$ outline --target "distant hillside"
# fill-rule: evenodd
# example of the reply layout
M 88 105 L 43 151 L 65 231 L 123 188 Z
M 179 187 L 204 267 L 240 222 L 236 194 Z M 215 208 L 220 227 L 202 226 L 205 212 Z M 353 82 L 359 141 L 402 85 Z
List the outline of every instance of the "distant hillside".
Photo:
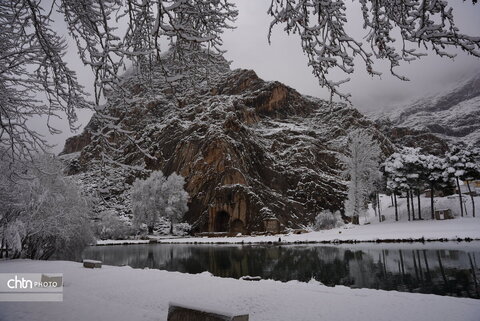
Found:
M 478 74 L 459 85 L 452 90 L 440 93 L 434 96 L 423 98 L 405 106 L 383 114 L 379 116 L 377 122 L 385 128 L 408 131 L 414 140 L 415 135 L 419 135 L 432 134 L 451 143 L 462 142 L 470 146 L 480 147 L 480 72 Z

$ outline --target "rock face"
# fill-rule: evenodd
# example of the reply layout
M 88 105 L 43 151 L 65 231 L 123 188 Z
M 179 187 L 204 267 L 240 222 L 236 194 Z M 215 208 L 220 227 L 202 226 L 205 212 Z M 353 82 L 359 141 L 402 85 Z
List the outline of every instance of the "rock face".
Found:
M 386 128 L 392 140 L 403 140 L 402 143 L 414 147 L 421 147 L 432 153 L 443 153 L 448 147 L 446 143 L 464 143 L 471 146 L 480 147 L 480 74 L 465 81 L 453 89 L 434 96 L 421 99 L 382 116 L 378 121 L 384 129 Z
M 440 156 L 445 154 L 445 152 L 449 150 L 448 140 L 431 132 L 426 129 L 414 129 L 393 124 L 390 120 L 384 118 L 376 121 L 378 128 L 388 137 L 391 142 L 399 147 L 407 147 L 420 148 L 423 153 L 431 154 Z
M 186 178 L 185 188 L 190 196 L 189 209 L 184 218 L 197 231 L 244 233 L 263 230 L 265 219 L 278 219 L 282 226 L 296 228 L 309 224 L 322 209 L 342 210 L 346 187 L 341 177 L 338 158 L 346 144 L 346 133 L 357 127 L 369 128 L 387 150 L 390 146 L 387 139 L 359 112 L 342 104 L 331 104 L 316 98 L 303 96 L 294 90 L 278 82 L 264 82 L 251 70 L 225 70 L 218 70 L 212 81 L 199 83 L 198 88 L 176 87 L 167 82 L 146 83 L 133 73 L 124 77 L 125 97 L 111 96 L 105 108 L 107 116 L 116 118 L 113 125 L 106 126 L 99 114 L 94 116 L 84 133 L 67 141 L 64 153 L 82 151 L 72 160 L 76 167 L 72 171 L 83 183 L 87 191 L 99 199 L 99 210 L 114 210 L 126 216 L 131 215 L 128 192 L 130 185 L 136 177 L 146 176 L 152 170 L 162 170 L 167 176 L 175 171 Z M 107 143 L 92 133 L 94 128 L 107 134 Z M 121 133 L 125 131 L 130 132 L 129 140 Z M 109 149 L 106 145 L 115 145 Z

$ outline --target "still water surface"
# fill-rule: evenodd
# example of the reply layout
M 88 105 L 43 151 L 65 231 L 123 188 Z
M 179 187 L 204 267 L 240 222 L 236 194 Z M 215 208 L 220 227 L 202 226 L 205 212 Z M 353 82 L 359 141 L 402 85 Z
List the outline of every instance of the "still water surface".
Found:
M 121 266 L 126 265 L 136 268 L 146 268 L 193 273 L 209 272 L 216 276 L 238 278 L 245 276 L 259 276 L 264 279 L 272 279 L 282 281 L 296 280 L 307 282 L 313 279 L 329 286 L 343 285 L 355 288 L 367 288 L 468 297 L 480 299 L 480 242 L 453 244 L 371 244 L 330 246 L 325 245 L 207 245 L 155 244 L 100 246 L 86 248 L 82 255 L 83 258 L 102 260 L 104 264 Z

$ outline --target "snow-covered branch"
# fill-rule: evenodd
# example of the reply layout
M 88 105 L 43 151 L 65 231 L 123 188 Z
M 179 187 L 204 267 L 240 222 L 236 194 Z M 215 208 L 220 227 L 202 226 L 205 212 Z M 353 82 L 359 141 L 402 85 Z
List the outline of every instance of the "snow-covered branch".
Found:
M 303 51 L 307 54 L 309 63 L 313 73 L 319 80 L 320 85 L 329 88 L 332 94 L 349 101 L 350 95 L 339 91 L 339 86 L 350 78 L 339 81 L 332 81 L 329 75 L 329 71 L 337 69 L 346 74 L 354 73 L 354 57 L 360 57 L 364 64 L 368 73 L 374 76 L 381 76 L 380 72 L 374 70 L 374 59 L 385 59 L 389 61 L 391 74 L 404 81 L 409 79 L 397 73 L 395 68 L 406 62 L 418 59 L 427 54 L 416 49 L 420 47 L 433 50 L 439 56 L 452 58 L 456 55 L 451 53 L 451 47 L 459 48 L 471 55 L 480 57 L 480 36 L 474 37 L 461 33 L 456 26 L 452 7 L 444 0 L 402 0 L 398 1 L 376 0 L 359 0 L 363 17 L 367 45 L 346 32 L 347 18 L 345 0 L 272 0 L 268 13 L 273 18 L 270 25 L 269 40 L 275 25 L 283 25 L 285 32 L 299 35 Z M 398 33 L 401 38 L 399 42 L 393 35 Z

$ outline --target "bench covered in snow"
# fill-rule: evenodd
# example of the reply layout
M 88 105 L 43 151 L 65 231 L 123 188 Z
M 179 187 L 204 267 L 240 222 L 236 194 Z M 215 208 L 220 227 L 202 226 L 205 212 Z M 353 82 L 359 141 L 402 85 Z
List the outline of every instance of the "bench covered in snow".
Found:
M 249 321 L 249 315 L 235 315 L 227 313 L 210 310 L 173 303 L 170 303 L 168 312 L 168 316 L 167 321 Z

